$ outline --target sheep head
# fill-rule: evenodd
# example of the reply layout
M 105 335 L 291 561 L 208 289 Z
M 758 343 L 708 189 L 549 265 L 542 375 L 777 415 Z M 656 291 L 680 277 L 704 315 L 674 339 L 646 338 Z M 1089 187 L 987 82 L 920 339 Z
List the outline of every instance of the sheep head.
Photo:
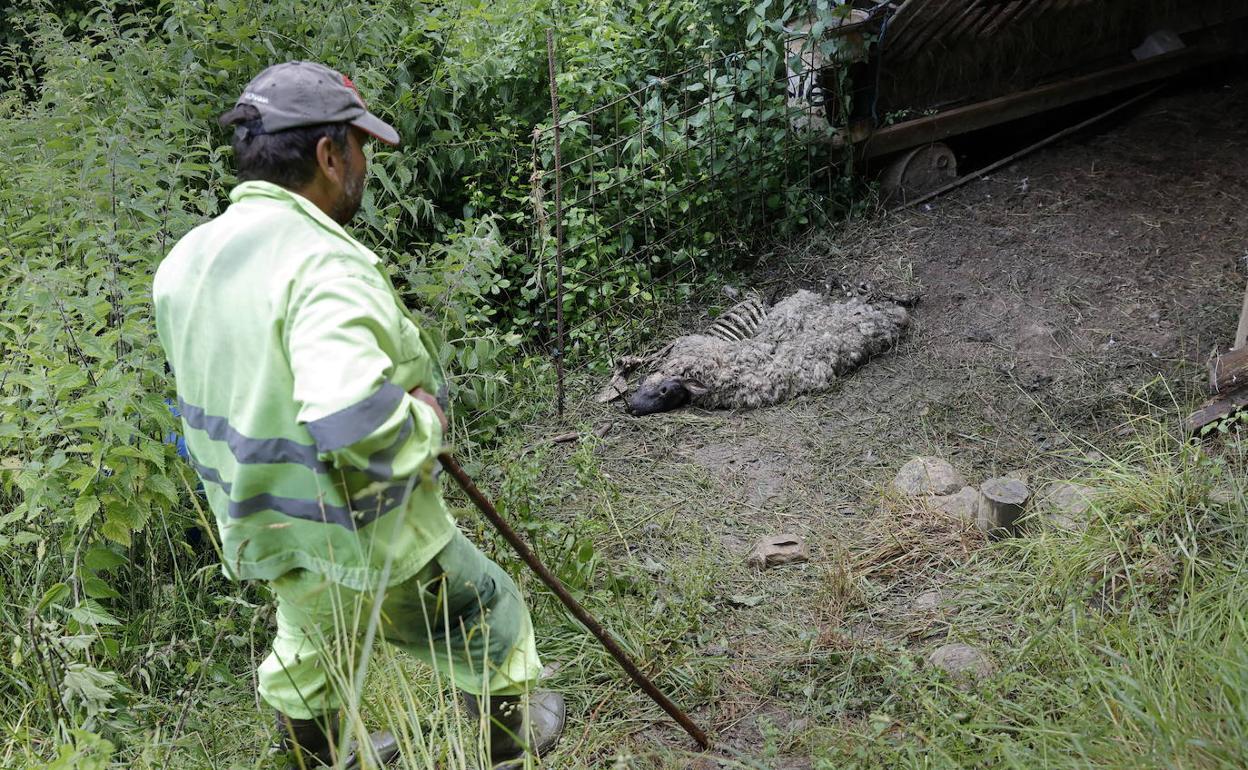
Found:
M 692 399 L 708 392 L 707 387 L 696 379 L 671 375 L 660 372 L 646 376 L 627 400 L 627 407 L 630 413 L 640 416 L 674 410 L 689 404 Z

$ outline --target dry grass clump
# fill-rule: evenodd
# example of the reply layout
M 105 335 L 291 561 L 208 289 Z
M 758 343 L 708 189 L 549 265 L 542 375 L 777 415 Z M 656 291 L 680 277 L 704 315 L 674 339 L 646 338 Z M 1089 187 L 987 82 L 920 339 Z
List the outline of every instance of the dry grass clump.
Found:
M 939 509 L 922 499 L 904 499 L 886 494 L 881 500 L 873 516 L 865 524 L 865 530 L 853 553 L 853 568 L 858 577 L 870 580 L 887 590 L 921 581 L 935 574 L 944 574 L 967 562 L 974 551 L 984 544 L 985 538 L 968 521 Z

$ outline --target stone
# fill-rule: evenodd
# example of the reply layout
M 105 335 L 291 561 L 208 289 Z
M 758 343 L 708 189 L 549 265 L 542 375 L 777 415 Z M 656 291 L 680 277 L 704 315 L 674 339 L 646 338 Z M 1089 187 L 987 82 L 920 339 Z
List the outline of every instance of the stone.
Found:
M 786 564 L 804 562 L 809 561 L 809 551 L 805 542 L 800 536 L 789 534 L 784 534 L 762 538 L 756 543 L 747 560 L 749 565 L 759 569 L 764 569 L 775 566 Z
M 965 485 L 964 479 L 952 465 L 943 459 L 932 457 L 917 457 L 904 464 L 892 482 L 892 487 L 903 494 L 914 496 L 923 495 L 952 495 Z
M 974 522 L 979 504 L 979 491 L 972 486 L 965 486 L 955 494 L 935 496 L 931 498 L 932 504 L 938 509 L 950 515 L 958 518 L 968 523 Z
M 913 603 L 913 607 L 916 611 L 923 612 L 932 612 L 938 610 L 943 600 L 942 592 L 938 589 L 930 589 L 917 596 Z
M 596 397 L 597 403 L 608 403 L 628 393 L 628 382 L 626 377 L 618 371 L 613 374 L 609 383 L 600 391 Z
M 552 662 L 543 667 L 539 675 L 539 679 L 544 680 L 553 678 L 563 667 L 563 663 L 559 662 Z
M 1038 504 L 1043 512 L 1046 523 L 1058 529 L 1077 531 L 1081 531 L 1087 528 L 1087 513 L 1094 491 L 1089 487 L 1068 481 L 1056 481 L 1046 485 L 1039 495 Z
M 979 680 L 991 676 L 996 670 L 994 665 L 983 652 L 973 646 L 961 643 L 950 643 L 937 648 L 928 657 L 929 663 L 956 678 Z

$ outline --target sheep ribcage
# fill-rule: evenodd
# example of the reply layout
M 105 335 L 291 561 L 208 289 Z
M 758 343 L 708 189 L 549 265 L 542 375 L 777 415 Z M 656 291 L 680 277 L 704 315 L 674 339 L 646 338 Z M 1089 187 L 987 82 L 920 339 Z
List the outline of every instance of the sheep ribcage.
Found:
M 766 311 L 758 299 L 752 297 L 741 302 L 729 309 L 712 324 L 704 334 L 731 342 L 747 339 L 753 336 L 766 316 Z

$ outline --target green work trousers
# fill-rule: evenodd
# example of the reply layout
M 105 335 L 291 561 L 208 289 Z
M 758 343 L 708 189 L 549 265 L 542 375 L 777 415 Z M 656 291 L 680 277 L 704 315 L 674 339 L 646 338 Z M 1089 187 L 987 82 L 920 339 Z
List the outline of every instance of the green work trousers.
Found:
M 448 545 L 414 577 L 385 589 L 376 636 L 423 660 L 458 689 L 476 695 L 510 695 L 533 689 L 541 670 L 530 617 L 514 581 L 457 530 Z M 316 573 L 298 568 L 270 582 L 277 596 L 277 631 L 272 651 L 257 671 L 259 694 L 271 707 L 292 718 L 309 719 L 338 709 L 342 705 L 341 690 L 348 688 L 372 609 L 375 595 L 345 588 Z

